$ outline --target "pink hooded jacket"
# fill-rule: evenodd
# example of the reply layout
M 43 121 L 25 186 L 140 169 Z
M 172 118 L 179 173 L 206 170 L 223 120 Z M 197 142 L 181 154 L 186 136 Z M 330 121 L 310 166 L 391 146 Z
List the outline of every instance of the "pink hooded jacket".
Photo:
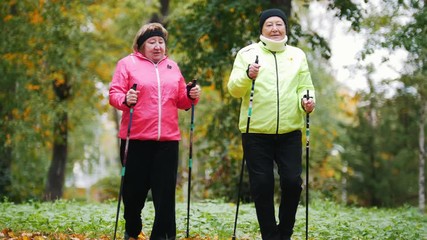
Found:
M 178 109 L 190 109 L 192 102 L 197 105 L 198 99 L 192 101 L 187 95 L 186 84 L 177 63 L 166 57 L 156 64 L 151 61 L 138 52 L 134 52 L 118 61 L 110 87 L 109 94 L 109 101 L 112 106 L 123 111 L 118 137 L 126 140 L 130 108 L 124 103 L 127 91 L 136 83 L 139 93 L 137 102 L 134 108 L 132 119 L 132 127 L 130 133 L 130 139 L 139 140 L 170 141 L 181 139 L 178 123 Z

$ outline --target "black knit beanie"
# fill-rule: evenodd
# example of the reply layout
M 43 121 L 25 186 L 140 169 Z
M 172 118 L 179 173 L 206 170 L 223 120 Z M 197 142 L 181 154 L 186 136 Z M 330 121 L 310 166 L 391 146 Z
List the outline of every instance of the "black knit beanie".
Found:
M 268 9 L 262 12 L 261 13 L 259 17 L 259 23 L 260 33 L 262 33 L 262 29 L 265 21 L 269 18 L 273 16 L 276 16 L 281 18 L 284 21 L 286 28 L 287 33 L 289 31 L 287 22 L 287 18 L 285 14 L 282 10 L 274 8 L 272 9 Z

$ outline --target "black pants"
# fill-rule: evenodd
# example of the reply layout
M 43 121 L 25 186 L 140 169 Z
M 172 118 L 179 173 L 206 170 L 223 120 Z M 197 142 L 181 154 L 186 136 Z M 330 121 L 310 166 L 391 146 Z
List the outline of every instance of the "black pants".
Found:
M 302 183 L 301 175 L 302 169 L 302 135 L 301 131 L 294 131 L 289 133 L 276 135 L 274 134 L 242 134 L 242 139 L 244 154 L 247 164 L 249 175 L 251 194 L 254 200 L 256 211 L 261 233 L 263 240 L 272 239 L 276 240 L 288 238 L 292 235 L 295 222 L 295 217 L 302 189 L 301 185 Z M 274 163 L 276 163 L 280 180 L 281 198 L 279 210 L 279 222 L 278 226 L 275 217 L 274 198 Z
M 142 229 L 141 212 L 145 204 L 148 192 L 151 188 L 155 213 L 155 217 L 150 239 L 156 240 L 165 239 L 175 239 L 176 235 L 175 200 L 175 194 L 178 163 L 178 151 L 179 145 L 178 141 L 161 142 L 155 141 L 146 141 L 130 140 L 128 148 L 128 154 L 125 173 L 123 191 L 124 215 L 126 222 L 125 226 L 126 232 L 130 237 L 137 238 Z M 125 144 L 123 139 L 121 145 L 121 158 L 123 159 Z

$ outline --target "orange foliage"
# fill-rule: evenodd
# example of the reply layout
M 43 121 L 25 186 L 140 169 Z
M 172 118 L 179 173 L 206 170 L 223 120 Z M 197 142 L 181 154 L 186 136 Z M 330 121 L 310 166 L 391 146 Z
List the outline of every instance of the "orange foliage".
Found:
M 199 38 L 199 41 L 202 43 L 208 40 L 209 38 L 208 34 L 204 34 L 203 36 Z
M 36 10 L 34 11 L 29 13 L 30 23 L 37 25 L 35 24 L 41 24 L 43 22 L 43 18 L 38 10 Z
M 49 137 L 52 135 L 51 132 L 52 131 L 46 130 L 44 132 L 44 136 Z
M 321 167 L 319 172 L 320 176 L 321 176 L 325 178 L 332 178 L 334 176 L 335 172 L 333 169 L 325 167 Z
M 0 235 L 1 239 L 5 239 L 26 240 L 37 240 L 54 239 L 67 240 L 65 239 L 83 240 L 88 239 L 85 235 L 81 234 L 77 234 L 73 233 L 73 234 L 58 233 L 50 234 L 46 234 L 38 232 L 27 232 L 17 233 L 13 232 L 11 228 L 6 228 L 1 231 Z M 101 236 L 101 237 L 97 239 L 110 239 L 109 237 L 105 236 Z
M 4 22 L 6 22 L 12 19 L 14 17 L 10 14 L 6 15 L 3 19 Z
M 64 84 L 65 84 L 65 80 L 62 72 L 54 72 L 50 77 L 51 79 L 55 79 L 54 83 L 56 87 L 60 86 Z
M 0 233 L 0 239 L 28 240 L 36 240 L 55 239 L 64 240 L 68 239 L 79 240 L 86 240 L 91 239 L 83 234 L 71 233 L 68 234 L 64 233 L 52 233 L 48 234 L 39 232 L 27 232 L 15 233 L 11 228 L 4 228 Z M 180 240 L 217 240 L 219 237 L 209 237 L 203 238 L 199 236 L 188 238 L 183 238 Z M 138 240 L 147 240 L 150 238 L 142 231 L 138 237 Z M 103 235 L 95 239 L 104 240 L 111 240 L 111 236 Z M 72 232 L 72 229 L 67 229 L 71 232 Z
M 16 59 L 17 59 L 17 54 L 11 53 L 7 53 L 3 55 L 3 57 L 5 60 L 12 61 Z
M 36 85 L 29 83 L 31 84 L 27 84 L 26 89 L 30 91 L 35 91 L 40 90 L 41 86 L 40 88 L 40 85 Z
M 30 59 L 30 55 L 26 54 L 16 53 L 7 53 L 3 55 L 3 57 L 4 59 L 11 62 L 19 62 L 19 64 L 23 64 L 25 66 L 29 69 L 33 69 L 35 65 L 34 66 L 34 62 Z
M 55 86 L 57 87 L 62 85 L 65 84 L 65 80 L 62 78 L 56 78 L 54 82 Z

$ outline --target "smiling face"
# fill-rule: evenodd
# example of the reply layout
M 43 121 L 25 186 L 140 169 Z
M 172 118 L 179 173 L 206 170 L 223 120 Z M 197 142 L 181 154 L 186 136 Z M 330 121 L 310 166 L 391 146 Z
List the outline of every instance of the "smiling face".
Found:
M 262 28 L 262 35 L 267 38 L 274 40 L 279 41 L 284 39 L 286 34 L 286 26 L 282 18 L 276 16 L 272 16 L 265 21 Z
M 154 36 L 149 38 L 144 42 L 144 43 L 142 47 L 141 52 L 143 55 L 155 63 L 157 63 L 162 59 L 165 57 L 166 48 L 166 44 L 164 39 L 162 37 L 158 36 Z

